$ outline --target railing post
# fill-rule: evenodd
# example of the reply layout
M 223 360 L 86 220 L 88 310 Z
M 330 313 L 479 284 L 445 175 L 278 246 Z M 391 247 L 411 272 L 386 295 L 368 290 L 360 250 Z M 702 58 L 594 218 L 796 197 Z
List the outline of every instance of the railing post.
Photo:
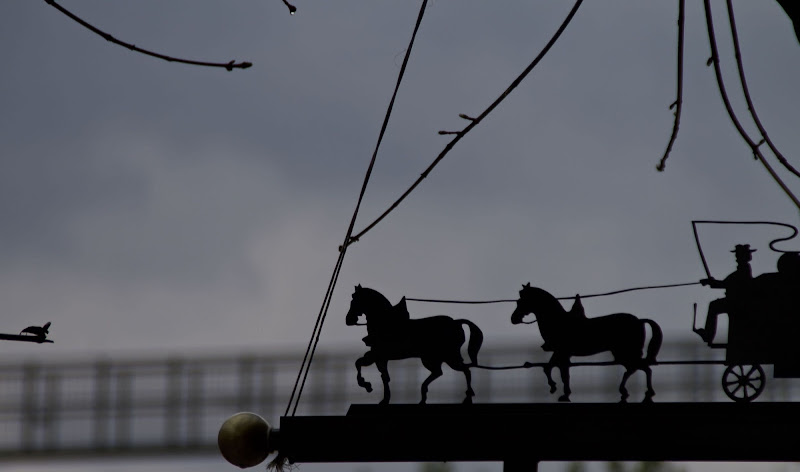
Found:
M 189 369 L 188 373 L 186 411 L 187 431 L 187 444 L 192 445 L 200 445 L 203 436 L 202 427 L 203 402 L 204 400 L 203 383 L 203 372 L 201 366 L 196 366 Z
M 248 411 L 252 408 L 253 402 L 253 387 L 254 361 L 251 356 L 244 356 L 239 359 L 238 364 L 239 385 L 238 406 L 238 411 Z
M 108 445 L 109 430 L 108 425 L 109 421 L 110 371 L 110 366 L 108 362 L 104 361 L 97 361 L 95 368 L 94 413 L 94 429 L 93 433 L 94 443 L 94 447 L 98 449 L 105 449 Z
M 122 371 L 117 373 L 116 388 L 115 425 L 115 445 L 118 447 L 131 447 L 131 436 L 132 428 L 131 421 L 132 399 L 132 374 L 128 371 Z
M 180 425 L 182 416 L 181 407 L 181 394 L 182 372 L 183 368 L 181 360 L 176 359 L 172 359 L 168 361 L 166 373 L 167 390 L 165 400 L 165 408 L 164 435 L 165 443 L 170 446 L 178 446 L 180 443 Z
M 324 355 L 317 354 L 314 364 L 309 376 L 309 382 L 313 385 L 309 396 L 310 400 L 311 413 L 319 415 L 323 413 L 324 409 L 324 404 L 329 397 L 327 394 L 327 378 L 328 358 Z
M 276 370 L 271 362 L 263 362 L 263 358 L 261 362 L 260 376 L 261 380 L 259 392 L 261 411 L 268 415 L 268 412 L 279 412 L 281 407 L 277 406 L 276 389 Z
M 36 364 L 26 364 L 23 368 L 23 382 L 22 397 L 21 401 L 22 407 L 20 423 L 21 427 L 21 449 L 24 451 L 31 451 L 35 449 L 36 436 L 36 432 L 38 424 L 37 387 L 40 367 Z
M 60 374 L 55 372 L 48 372 L 44 380 L 45 405 L 43 409 L 42 425 L 45 429 L 44 446 L 47 449 L 53 450 L 58 448 L 58 435 L 59 415 L 60 407 L 59 403 L 60 397 Z

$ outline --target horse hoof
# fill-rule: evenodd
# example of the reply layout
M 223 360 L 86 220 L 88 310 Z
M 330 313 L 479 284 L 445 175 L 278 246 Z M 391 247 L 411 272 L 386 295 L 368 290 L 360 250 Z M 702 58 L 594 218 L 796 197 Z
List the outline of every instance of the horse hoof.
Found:
M 556 393 L 557 388 L 556 385 L 551 385 L 550 388 L 550 392 L 551 394 Z
M 557 400 L 560 402 L 571 402 L 568 396 L 564 395 L 563 395 Z
M 626 397 L 624 397 L 620 399 L 619 403 L 624 404 L 628 403 Z
M 643 399 L 642 403 L 654 403 L 652 397 L 651 397 L 648 396 Z
M 462 404 L 473 404 L 473 402 L 472 397 L 468 396 L 463 400 Z
M 387 405 L 389 404 L 389 400 L 385 399 L 384 399 L 379 402 L 379 405 Z
M 373 391 L 371 384 L 367 383 L 364 387 L 367 392 L 370 393 Z

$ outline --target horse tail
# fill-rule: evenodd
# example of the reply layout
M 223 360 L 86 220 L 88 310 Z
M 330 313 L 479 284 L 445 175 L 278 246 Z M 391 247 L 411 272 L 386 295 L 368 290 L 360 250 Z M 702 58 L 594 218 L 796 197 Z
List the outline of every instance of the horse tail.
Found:
M 476 324 L 468 320 L 461 319 L 463 320 L 458 320 L 462 325 L 466 325 L 469 329 L 470 333 L 467 352 L 471 362 L 467 364 L 467 367 L 478 366 L 478 353 L 484 338 L 482 331 Z
M 651 328 L 652 336 L 647 348 L 647 352 L 645 361 L 648 365 L 656 363 L 656 357 L 662 344 L 663 336 L 661 328 L 655 321 L 648 319 L 642 319 L 642 322 L 648 324 Z

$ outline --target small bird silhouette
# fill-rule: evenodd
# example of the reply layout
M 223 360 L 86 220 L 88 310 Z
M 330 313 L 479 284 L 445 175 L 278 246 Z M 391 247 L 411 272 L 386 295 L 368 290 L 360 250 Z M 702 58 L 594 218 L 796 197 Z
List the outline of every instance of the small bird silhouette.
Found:
M 37 326 L 30 326 L 22 330 L 19 334 L 28 333 L 40 337 L 44 337 L 48 334 L 51 323 L 52 322 L 48 322 L 41 327 Z

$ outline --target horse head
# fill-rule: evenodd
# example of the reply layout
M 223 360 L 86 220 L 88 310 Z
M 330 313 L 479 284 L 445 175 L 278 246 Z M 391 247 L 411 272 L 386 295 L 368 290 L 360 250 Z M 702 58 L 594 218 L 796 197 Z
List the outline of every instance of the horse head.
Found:
M 358 322 L 359 318 L 362 314 L 366 316 L 368 322 L 371 315 L 373 314 L 390 313 L 393 308 L 390 302 L 381 294 L 375 290 L 363 287 L 359 284 L 355 288 L 352 298 L 349 310 L 345 319 L 347 326 L 367 324 Z
M 532 288 L 529 282 L 528 284 L 523 285 L 519 293 L 520 297 L 516 303 L 516 307 L 511 316 L 511 324 L 517 324 L 524 323 L 523 320 L 529 314 L 534 313 L 530 305 L 530 299 L 529 295 Z
M 541 288 L 533 287 L 528 283 L 523 285 L 519 293 L 520 297 L 517 302 L 517 306 L 511 317 L 512 324 L 517 324 L 524 323 L 529 324 L 538 321 L 547 323 L 563 315 L 565 311 L 556 297 Z M 524 317 L 532 312 L 536 317 L 536 321 L 527 323 L 523 321 Z
M 350 307 L 345 319 L 347 325 L 350 326 L 359 325 L 358 320 L 361 315 L 365 313 L 361 306 L 363 303 L 363 289 L 360 284 L 355 286 L 355 290 L 352 296 Z

